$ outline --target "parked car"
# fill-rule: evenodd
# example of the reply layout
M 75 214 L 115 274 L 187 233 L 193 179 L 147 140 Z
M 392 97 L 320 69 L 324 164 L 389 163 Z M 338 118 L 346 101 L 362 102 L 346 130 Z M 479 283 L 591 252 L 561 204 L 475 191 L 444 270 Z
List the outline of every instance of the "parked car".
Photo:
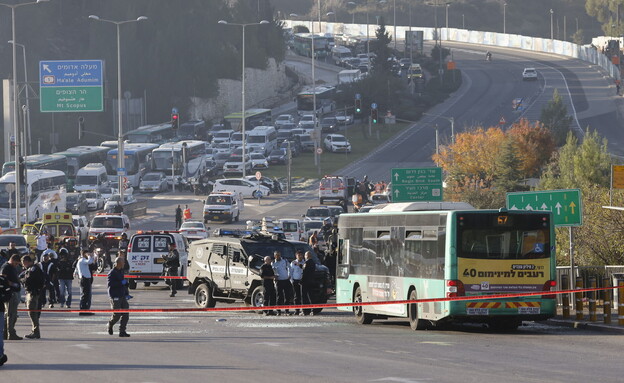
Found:
M 316 145 L 310 134 L 301 134 L 303 135 L 299 135 L 300 139 L 300 143 L 302 150 L 306 152 L 310 152 L 314 151 L 315 145 Z
M 292 157 L 297 157 L 299 154 L 301 150 L 300 149 L 300 145 L 295 141 L 285 141 L 280 144 L 279 149 L 283 149 L 287 151 L 289 146 L 290 146 L 291 154 Z
M 282 129 L 284 124 L 290 123 L 294 123 L 295 121 L 293 116 L 289 114 L 282 114 L 277 117 L 274 123 L 275 128 L 279 130 L 280 129 Z
M 270 152 L 269 156 L 267 158 L 269 164 L 286 164 L 287 160 L 287 154 L 285 149 L 276 149 Z
M 253 183 L 243 178 L 228 178 L 226 179 L 220 179 L 215 181 L 213 188 L 213 192 L 229 192 L 238 194 L 242 192 L 243 198 L 257 198 L 259 191 L 262 196 L 270 196 L 270 189 L 262 185 L 257 185 L 257 183 Z
M 102 195 L 100 191 L 90 191 L 82 193 L 84 194 L 87 201 L 87 204 L 88 210 L 98 210 L 103 209 L 103 208 L 105 204 L 106 200 Z
M 66 209 L 74 214 L 86 214 L 88 210 L 88 205 L 87 200 L 84 194 L 80 193 L 68 193 L 66 197 Z
M 265 176 L 262 176 L 258 181 L 255 175 L 249 175 L 251 176 L 247 176 L 244 178 L 253 183 L 258 183 L 259 181 L 261 185 L 266 187 L 270 189 L 272 193 L 276 193 L 285 190 L 285 186 L 283 185 L 278 181 L 277 180 L 278 185 L 275 185 L 275 180 Z
M 15 222 L 13 219 L 9 218 L 0 218 L 0 233 L 1 233 L 6 230 L 11 228 L 15 228 L 16 227 Z
M 338 120 L 334 117 L 324 117 L 321 121 L 320 126 L 321 124 L 321 131 L 324 132 L 336 132 L 338 129 L 338 124 L 339 126 Z
M 335 117 L 339 125 L 349 125 L 354 123 L 354 119 L 353 115 L 343 110 L 341 111 L 337 111 L 335 115 Z
M 168 185 L 166 177 L 162 172 L 151 172 L 144 175 L 140 183 L 139 188 L 141 192 L 162 192 L 168 190 Z
M 331 152 L 344 152 L 351 153 L 351 145 L 347 139 L 343 135 L 337 134 L 330 134 L 325 137 L 324 142 L 325 148 Z
M 298 124 L 298 127 L 302 129 L 314 129 L 314 116 L 310 114 L 311 115 L 303 115 L 300 120 Z
M 285 141 L 291 139 L 293 136 L 292 131 L 289 129 L 281 129 L 281 130 L 277 132 L 277 143 L 280 144 Z
M 234 158 L 230 157 L 223 165 L 223 175 L 242 174 L 245 170 L 245 173 L 250 172 L 252 168 L 252 164 L 250 158 L 251 157 L 246 153 L 244 161 L 241 156 Z
M 208 230 L 205 225 L 202 221 L 196 221 L 185 221 L 179 229 L 179 232 L 186 237 L 189 242 L 196 240 L 208 238 Z
M 261 153 L 250 153 L 250 158 L 253 170 L 257 170 L 264 169 L 268 168 L 269 165 L 266 157 Z
M 20 254 L 20 256 L 27 255 L 29 252 L 26 240 L 24 236 L 20 234 L 0 234 L 0 250 L 7 251 L 9 247 L 9 243 L 14 242 L 16 247 Z

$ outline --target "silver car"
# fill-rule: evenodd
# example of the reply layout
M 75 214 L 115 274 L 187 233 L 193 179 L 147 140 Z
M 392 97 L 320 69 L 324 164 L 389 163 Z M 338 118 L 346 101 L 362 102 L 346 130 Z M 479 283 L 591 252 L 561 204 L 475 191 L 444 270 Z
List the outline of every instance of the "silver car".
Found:
M 139 188 L 141 192 L 162 192 L 167 190 L 168 186 L 166 178 L 164 174 L 160 172 L 151 172 L 144 175 L 140 183 Z

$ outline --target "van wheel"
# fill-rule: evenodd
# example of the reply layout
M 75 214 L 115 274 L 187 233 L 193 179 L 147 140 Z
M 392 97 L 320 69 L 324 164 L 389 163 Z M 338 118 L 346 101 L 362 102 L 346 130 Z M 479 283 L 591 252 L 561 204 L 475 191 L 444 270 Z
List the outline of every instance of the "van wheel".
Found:
M 212 308 L 216 306 L 216 301 L 212 295 L 212 290 L 206 283 L 199 285 L 195 291 L 195 303 L 196 307 L 201 308 Z
M 363 312 L 363 306 L 354 306 L 353 309 L 356 319 L 359 324 L 371 324 L 373 320 L 373 315 L 369 314 Z M 362 300 L 361 290 L 359 286 L 355 291 L 353 298 L 353 303 L 361 303 Z
M 252 293 L 251 300 L 251 304 L 249 304 L 253 307 L 263 307 L 264 305 L 264 295 L 265 291 L 263 286 L 257 286 Z M 261 310 L 256 312 L 261 314 L 264 312 Z
M 324 203 L 324 199 L 322 198 L 320 198 L 319 203 L 321 205 L 325 204 Z
M 128 288 L 132 290 L 135 290 L 137 287 L 137 283 L 135 279 L 128 279 Z
M 424 320 L 419 318 L 418 304 L 414 303 L 408 305 L 408 314 L 411 330 L 423 330 L 427 328 L 427 322 Z M 409 300 L 417 300 L 417 294 L 415 290 L 411 290 L 409 297 Z
M 144 282 L 144 287 L 149 287 L 150 286 L 150 282 Z

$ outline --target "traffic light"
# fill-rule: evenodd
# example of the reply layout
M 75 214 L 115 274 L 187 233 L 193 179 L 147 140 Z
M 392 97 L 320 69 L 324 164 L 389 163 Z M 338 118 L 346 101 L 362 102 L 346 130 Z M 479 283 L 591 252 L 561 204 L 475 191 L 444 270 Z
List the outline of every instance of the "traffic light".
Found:
M 361 108 L 362 100 L 358 98 L 356 98 L 355 101 L 355 112 L 356 114 L 360 114 L 362 110 Z
M 374 108 L 375 109 L 371 109 L 371 117 L 373 125 L 378 123 L 378 109 Z
M 177 131 L 177 130 L 179 127 L 179 114 L 177 113 L 172 113 L 171 116 L 171 126 L 173 130 Z
M 10 144 L 10 155 L 14 156 L 15 154 L 15 141 L 11 141 Z
M 18 160 L 19 162 L 19 180 L 21 185 L 25 185 L 26 183 L 26 165 L 23 157 L 20 156 Z
M 81 140 L 84 136 L 84 116 L 83 118 L 82 116 L 78 118 L 78 139 Z

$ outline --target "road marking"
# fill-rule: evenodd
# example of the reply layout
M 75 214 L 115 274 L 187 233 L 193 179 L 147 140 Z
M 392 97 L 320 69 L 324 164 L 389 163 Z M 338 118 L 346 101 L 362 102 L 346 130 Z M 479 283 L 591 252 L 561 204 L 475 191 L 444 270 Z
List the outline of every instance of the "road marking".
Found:
M 454 344 L 447 342 L 441 342 L 427 341 L 419 342 L 419 343 L 424 344 L 429 344 L 445 346 L 451 346 Z
M 234 324 L 234 327 L 245 328 L 303 328 L 322 327 L 326 327 L 329 323 L 294 323 L 290 322 L 276 323 L 262 323 L 254 322 L 240 323 Z
M 88 344 L 75 344 L 77 345 L 73 345 L 70 347 L 75 347 L 86 350 L 91 349 L 93 347 Z
M 370 381 L 389 381 L 393 382 L 412 383 L 417 383 L 425 381 L 430 381 L 434 379 L 428 378 L 423 378 L 415 380 L 412 378 L 391 377 L 385 377 L 387 378 L 382 378 Z
M 264 345 L 274 347 L 278 347 L 287 343 L 269 342 L 259 342 L 257 343 L 253 343 L 256 345 Z

